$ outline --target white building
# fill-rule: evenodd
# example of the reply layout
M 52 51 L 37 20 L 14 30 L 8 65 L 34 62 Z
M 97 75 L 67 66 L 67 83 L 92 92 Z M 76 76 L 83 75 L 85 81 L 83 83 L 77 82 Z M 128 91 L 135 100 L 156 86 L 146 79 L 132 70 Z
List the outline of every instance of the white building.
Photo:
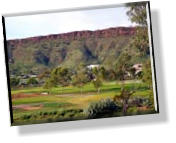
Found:
M 90 69 L 97 68 L 101 65 L 96 64 L 94 65 L 88 65 L 87 68 Z
M 135 72 L 136 76 L 139 72 L 142 72 L 142 64 L 135 64 L 135 66 L 134 64 L 132 68 L 136 69 L 135 70 Z

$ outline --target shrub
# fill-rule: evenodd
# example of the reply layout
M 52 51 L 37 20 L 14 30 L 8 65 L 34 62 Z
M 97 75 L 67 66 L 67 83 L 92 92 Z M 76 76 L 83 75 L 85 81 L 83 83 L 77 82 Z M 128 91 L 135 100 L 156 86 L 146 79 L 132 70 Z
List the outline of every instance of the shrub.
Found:
M 122 87 L 121 90 L 120 95 L 115 95 L 113 99 L 114 101 L 119 103 L 119 100 L 121 102 L 123 110 L 122 108 L 122 110 L 124 115 L 125 115 L 129 106 L 130 97 L 136 92 L 134 90 L 130 90 L 126 88 Z
M 56 115 L 57 113 L 57 111 L 53 111 L 53 114 Z
M 15 78 L 10 78 L 10 85 L 13 87 L 18 86 L 20 81 L 19 79 L 14 77 Z
M 61 111 L 60 115 L 63 116 L 67 113 L 66 112 L 64 109 L 63 111 Z
M 43 114 L 44 116 L 48 115 L 48 112 L 44 112 Z
M 150 106 L 151 104 L 149 98 L 146 98 L 136 97 L 132 99 L 131 104 L 134 105 L 138 106 L 139 107 L 146 106 Z
M 138 110 L 137 107 L 130 107 L 129 109 L 128 107 L 127 114 L 128 115 L 134 115 L 138 114 Z
M 52 118 L 48 118 L 47 121 L 48 122 L 53 122 L 53 119 Z
M 27 82 L 28 85 L 37 85 L 38 83 L 37 79 L 33 77 L 32 77 L 28 79 Z
M 63 116 L 65 117 L 63 118 L 67 119 L 71 119 L 74 115 L 74 113 L 70 112 L 69 112 Z
M 111 99 L 107 98 L 107 99 L 102 100 L 98 102 L 93 102 L 89 104 L 88 108 L 85 109 L 84 112 L 88 117 L 89 118 L 96 118 L 111 114 L 115 111 L 117 111 L 119 108 L 115 102 Z
M 41 117 L 43 114 L 43 112 L 40 111 L 39 114 Z
M 26 114 L 22 116 L 22 119 L 27 120 L 31 118 L 33 116 L 29 114 L 29 115 Z

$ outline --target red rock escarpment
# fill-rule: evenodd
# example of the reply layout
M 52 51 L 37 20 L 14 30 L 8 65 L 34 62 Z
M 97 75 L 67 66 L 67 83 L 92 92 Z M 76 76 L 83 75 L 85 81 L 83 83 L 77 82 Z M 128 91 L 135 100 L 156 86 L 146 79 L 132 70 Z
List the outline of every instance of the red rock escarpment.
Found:
M 33 42 L 38 42 L 42 40 L 58 39 L 69 40 L 78 40 L 86 38 L 90 38 L 93 37 L 93 38 L 114 37 L 122 35 L 134 35 L 136 30 L 136 28 L 134 27 L 117 27 L 115 28 L 110 28 L 101 30 L 91 31 L 85 30 L 87 31 L 77 31 L 65 33 L 60 34 L 56 34 L 44 36 L 42 36 L 32 37 L 23 39 L 7 40 L 8 44 L 13 45 L 26 43 L 30 41 Z

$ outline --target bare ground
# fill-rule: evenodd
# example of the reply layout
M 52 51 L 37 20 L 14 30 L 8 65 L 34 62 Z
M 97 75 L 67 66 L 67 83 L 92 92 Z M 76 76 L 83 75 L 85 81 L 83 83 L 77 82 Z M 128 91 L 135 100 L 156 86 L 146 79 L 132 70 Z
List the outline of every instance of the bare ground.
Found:
M 23 98 L 33 97 L 42 96 L 49 96 L 46 94 L 47 95 L 43 94 L 38 94 L 30 93 L 32 94 L 26 93 L 20 93 L 18 94 L 14 94 L 12 95 L 12 99 Z
M 40 104 L 37 105 L 35 104 L 36 105 L 32 104 L 25 105 L 27 104 L 23 104 L 19 105 L 15 105 L 11 108 L 16 109 L 30 110 L 37 110 L 42 108 L 43 106 L 43 104 Z

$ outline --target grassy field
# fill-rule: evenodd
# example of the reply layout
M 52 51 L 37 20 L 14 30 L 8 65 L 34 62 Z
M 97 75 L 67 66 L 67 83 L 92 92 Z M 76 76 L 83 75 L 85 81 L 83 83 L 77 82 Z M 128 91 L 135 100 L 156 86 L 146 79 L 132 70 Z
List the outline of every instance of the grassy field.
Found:
M 50 90 L 49 95 L 47 90 L 40 87 L 34 87 L 30 88 L 16 89 L 12 90 L 12 97 L 13 113 L 14 125 L 18 124 L 37 123 L 68 120 L 85 119 L 86 117 L 83 111 L 91 102 L 100 101 L 101 99 L 112 98 L 116 95 L 120 94 L 122 83 L 118 82 L 105 82 L 101 88 L 100 94 L 99 92 L 98 94 L 92 83 L 85 85 L 82 89 L 82 93 L 80 92 L 80 88 L 75 87 L 71 86 L 67 87 L 56 87 Z M 148 97 L 150 92 L 147 86 L 143 83 L 139 81 L 125 81 L 125 88 L 135 89 L 136 91 L 133 96 L 138 97 Z

